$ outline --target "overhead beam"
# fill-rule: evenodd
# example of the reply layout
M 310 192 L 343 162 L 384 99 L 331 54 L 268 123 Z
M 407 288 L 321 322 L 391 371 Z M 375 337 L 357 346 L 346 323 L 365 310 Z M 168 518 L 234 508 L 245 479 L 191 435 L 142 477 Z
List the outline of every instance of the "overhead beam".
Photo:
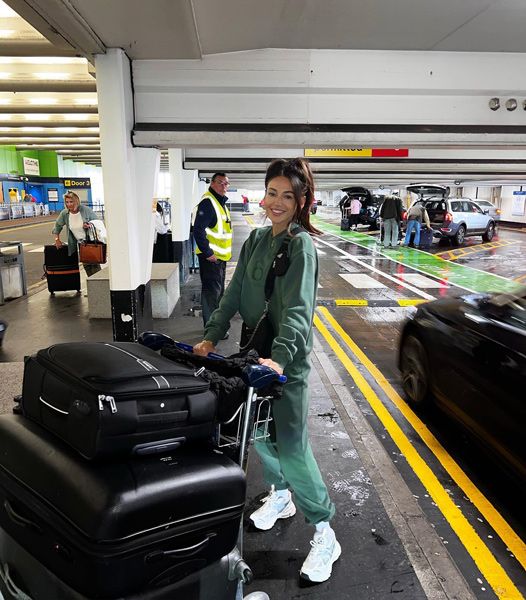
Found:
M 52 44 L 46 39 L 23 40 L 11 39 L 2 39 L 0 42 L 0 56 L 21 57 L 33 56 L 40 57 L 73 57 L 78 55 L 72 47 L 60 47 Z
M 87 80 L 55 81 L 48 80 L 34 81 L 29 80 L 24 81 L 16 80 L 0 80 L 0 92 L 46 92 L 50 93 L 57 92 L 69 92 L 73 93 L 92 92 L 96 92 L 96 82 Z

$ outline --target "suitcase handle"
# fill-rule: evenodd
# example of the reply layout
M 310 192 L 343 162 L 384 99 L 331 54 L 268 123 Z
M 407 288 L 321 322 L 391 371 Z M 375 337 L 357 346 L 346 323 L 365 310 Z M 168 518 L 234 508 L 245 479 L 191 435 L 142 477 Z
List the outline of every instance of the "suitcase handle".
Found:
M 20 589 L 14 582 L 10 575 L 9 571 L 9 567 L 8 563 L 1 565 L 0 563 L 0 579 L 4 581 L 6 588 L 13 600 L 31 600 L 33 599 Z
M 206 547 L 212 538 L 217 535 L 214 533 L 209 533 L 204 540 L 194 545 L 182 548 L 172 550 L 152 552 L 145 557 L 145 561 L 149 563 L 158 561 L 164 558 L 178 558 L 191 556 L 199 552 Z
M 16 524 L 23 527 L 29 527 L 34 529 L 40 534 L 44 533 L 43 532 L 40 526 L 39 526 L 34 522 L 24 517 L 16 512 L 8 500 L 4 500 L 4 507 L 6 511 L 9 518 Z

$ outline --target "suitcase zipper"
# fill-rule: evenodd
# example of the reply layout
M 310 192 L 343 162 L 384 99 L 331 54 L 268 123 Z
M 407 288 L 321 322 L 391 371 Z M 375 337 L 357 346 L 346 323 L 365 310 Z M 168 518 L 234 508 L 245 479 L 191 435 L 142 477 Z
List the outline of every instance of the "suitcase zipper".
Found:
M 104 409 L 104 402 L 107 402 L 109 405 L 112 413 L 116 413 L 117 409 L 115 401 L 113 396 L 106 395 L 102 394 L 99 394 L 98 397 L 99 407 L 99 411 L 103 411 Z

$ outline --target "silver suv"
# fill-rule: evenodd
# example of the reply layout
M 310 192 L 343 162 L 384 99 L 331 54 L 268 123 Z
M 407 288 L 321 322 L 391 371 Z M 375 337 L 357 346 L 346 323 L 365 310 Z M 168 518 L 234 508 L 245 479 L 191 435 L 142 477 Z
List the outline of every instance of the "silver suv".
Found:
M 482 236 L 483 242 L 488 242 L 493 239 L 495 232 L 495 222 L 494 218 L 481 209 L 474 201 L 466 198 L 448 198 L 449 188 L 437 185 L 413 185 L 406 188 L 411 192 L 416 193 L 421 197 L 412 204 L 421 203 L 426 209 L 430 219 L 434 237 L 451 240 L 455 245 L 462 245 L 466 236 Z

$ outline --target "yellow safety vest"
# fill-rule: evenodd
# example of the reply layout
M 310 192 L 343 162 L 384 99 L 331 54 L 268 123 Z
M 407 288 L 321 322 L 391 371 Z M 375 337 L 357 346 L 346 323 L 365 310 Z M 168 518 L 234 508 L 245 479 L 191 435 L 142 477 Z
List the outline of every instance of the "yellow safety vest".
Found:
M 222 205 L 210 191 L 206 191 L 203 195 L 201 199 L 209 198 L 216 214 L 216 223 L 214 227 L 205 229 L 207 238 L 209 242 L 210 248 L 218 259 L 225 261 L 230 260 L 232 255 L 232 229 L 229 211 L 227 207 Z M 197 246 L 196 251 L 197 254 L 202 253 Z

